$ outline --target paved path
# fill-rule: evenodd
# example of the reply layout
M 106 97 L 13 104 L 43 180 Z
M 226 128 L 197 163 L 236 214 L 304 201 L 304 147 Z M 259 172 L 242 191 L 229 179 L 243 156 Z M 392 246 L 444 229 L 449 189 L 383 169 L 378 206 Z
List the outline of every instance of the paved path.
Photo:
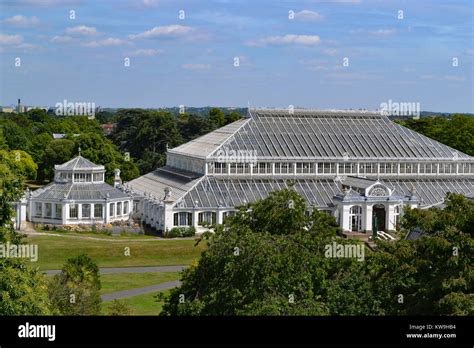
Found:
M 100 275 L 101 274 L 127 273 L 135 273 L 158 272 L 178 272 L 188 267 L 184 265 L 175 265 L 173 266 L 154 266 L 132 267 L 125 267 L 103 268 L 99 268 Z M 61 270 L 47 270 L 43 272 L 49 275 L 53 275 L 57 274 L 61 272 Z
M 111 301 L 117 299 L 121 299 L 134 296 L 151 293 L 164 290 L 173 288 L 178 286 L 182 283 L 178 280 L 174 281 L 166 282 L 156 285 L 153 285 L 145 287 L 127 290 L 120 291 L 112 293 L 102 295 L 101 297 L 103 301 Z

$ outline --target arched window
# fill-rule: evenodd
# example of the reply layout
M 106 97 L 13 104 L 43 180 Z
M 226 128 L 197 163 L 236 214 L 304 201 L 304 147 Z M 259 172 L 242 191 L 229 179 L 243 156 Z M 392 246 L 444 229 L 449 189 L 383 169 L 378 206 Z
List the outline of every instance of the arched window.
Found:
M 174 213 L 174 225 L 177 226 L 188 226 L 192 225 L 192 213 L 184 212 Z
M 349 215 L 350 231 L 354 232 L 361 231 L 362 229 L 362 207 L 360 206 L 352 206 L 349 211 Z
M 198 224 L 200 224 L 200 225 L 206 222 L 211 224 L 215 224 L 216 222 L 216 213 L 211 211 L 205 211 L 207 212 L 202 212 L 198 214 Z

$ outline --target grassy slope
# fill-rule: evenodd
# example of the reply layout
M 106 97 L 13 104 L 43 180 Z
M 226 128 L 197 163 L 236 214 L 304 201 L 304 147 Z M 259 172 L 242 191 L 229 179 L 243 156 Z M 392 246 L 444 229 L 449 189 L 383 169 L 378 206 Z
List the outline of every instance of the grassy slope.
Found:
M 160 292 L 145 294 L 132 297 L 120 300 L 122 302 L 126 304 L 131 310 L 130 314 L 135 316 L 140 315 L 150 316 L 155 315 L 159 315 L 161 311 L 163 304 L 162 302 L 157 302 L 154 297 Z M 106 315 L 111 302 L 102 302 L 102 313 Z M 170 294 L 169 293 L 169 289 L 162 292 L 166 295 Z
M 163 272 L 157 273 L 151 272 L 149 273 L 130 273 L 108 274 L 103 274 L 100 276 L 102 287 L 101 294 L 106 294 L 118 291 L 144 287 L 152 285 L 156 285 L 165 282 L 176 280 L 180 279 L 180 273 L 176 272 Z
M 174 240 L 152 241 L 140 240 L 117 242 L 90 240 L 64 237 L 42 236 L 29 236 L 23 240 L 29 244 L 38 244 L 39 259 L 33 266 L 39 266 L 41 270 L 56 269 L 61 269 L 67 259 L 84 253 L 93 258 L 99 267 L 119 267 L 142 266 L 177 265 L 187 265 L 191 264 L 199 258 L 201 251 L 205 249 L 205 243 L 201 243 L 196 247 L 194 247 L 194 240 Z M 130 256 L 125 256 L 125 248 L 130 248 Z

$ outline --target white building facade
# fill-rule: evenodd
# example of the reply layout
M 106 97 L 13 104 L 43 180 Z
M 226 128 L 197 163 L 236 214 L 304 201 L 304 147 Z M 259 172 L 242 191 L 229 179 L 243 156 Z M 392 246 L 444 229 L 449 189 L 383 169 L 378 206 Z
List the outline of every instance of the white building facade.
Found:
M 132 213 L 133 205 L 133 193 L 121 185 L 120 171 L 116 170 L 114 187 L 105 183 L 105 166 L 94 164 L 80 155 L 61 165 L 56 165 L 54 181 L 47 185 L 34 191 L 27 190 L 22 200 L 16 203 L 16 219 L 15 224 L 17 229 L 22 229 L 22 222 L 26 220 L 34 223 L 63 225 L 94 224 L 106 224 L 119 221 L 128 221 Z
M 235 213 L 238 207 L 267 197 L 270 192 L 284 188 L 293 183 L 296 190 L 306 199 L 309 209 L 323 210 L 334 216 L 345 232 L 367 233 L 396 230 L 404 206 L 427 208 L 442 204 L 447 192 L 474 195 L 474 158 L 392 122 L 387 116 L 374 112 L 360 111 L 261 109 L 249 109 L 247 117 L 168 151 L 166 165 L 128 183 L 137 194 L 134 201 L 144 224 L 161 231 L 175 227 L 196 226 L 199 232 L 202 223 L 223 223 L 225 217 Z

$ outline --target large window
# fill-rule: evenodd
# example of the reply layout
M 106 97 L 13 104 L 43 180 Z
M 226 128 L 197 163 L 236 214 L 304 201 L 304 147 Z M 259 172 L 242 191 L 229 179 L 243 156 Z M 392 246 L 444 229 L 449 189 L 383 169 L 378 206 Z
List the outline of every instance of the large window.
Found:
M 216 162 L 214 164 L 213 172 L 216 174 L 226 174 L 227 172 L 227 165 L 226 163 Z
M 117 216 L 122 215 L 122 202 L 117 202 L 117 207 L 116 214 Z
M 97 218 L 102 218 L 103 216 L 103 205 L 101 204 L 95 204 L 94 207 L 94 217 Z
M 423 174 L 436 174 L 437 172 L 437 164 L 431 163 L 424 163 L 420 164 L 420 173 Z
M 82 204 L 82 215 L 81 213 L 82 218 L 90 218 L 91 216 L 91 205 L 89 204 Z
M 42 203 L 35 203 L 35 216 L 38 217 L 42 217 Z
M 235 216 L 236 215 L 236 211 L 226 211 L 228 212 L 223 212 L 223 220 L 224 222 L 226 218 Z
M 78 217 L 78 205 L 76 204 L 70 204 L 69 207 L 69 217 L 75 219 L 79 218 Z
M 361 231 L 362 229 L 362 207 L 360 206 L 354 206 L 350 208 L 349 212 L 349 216 L 350 230 L 354 232 Z
M 49 218 L 52 217 L 52 203 L 45 203 L 45 216 Z
M 402 206 L 398 205 L 394 207 L 394 222 L 396 230 L 398 230 L 400 225 L 400 223 L 401 207 Z
M 455 174 L 456 172 L 456 164 L 448 163 L 440 163 L 439 166 L 439 173 L 442 174 Z
M 56 217 L 57 219 L 61 219 L 62 217 L 62 205 L 60 204 L 55 204 L 55 209 Z
M 96 182 L 103 182 L 104 180 L 104 174 L 102 173 L 94 173 L 93 176 L 93 181 Z
M 127 201 L 124 202 L 123 210 L 123 214 L 126 215 L 129 213 L 129 202 Z
M 110 203 L 109 216 L 113 217 L 115 212 L 115 203 Z
M 216 213 L 214 212 L 209 211 L 205 212 L 202 212 L 198 214 L 198 224 L 200 224 L 200 225 L 206 222 L 206 223 L 215 224 L 216 222 Z
M 188 226 L 192 225 L 192 213 L 184 212 L 174 213 L 174 225 L 177 226 Z

